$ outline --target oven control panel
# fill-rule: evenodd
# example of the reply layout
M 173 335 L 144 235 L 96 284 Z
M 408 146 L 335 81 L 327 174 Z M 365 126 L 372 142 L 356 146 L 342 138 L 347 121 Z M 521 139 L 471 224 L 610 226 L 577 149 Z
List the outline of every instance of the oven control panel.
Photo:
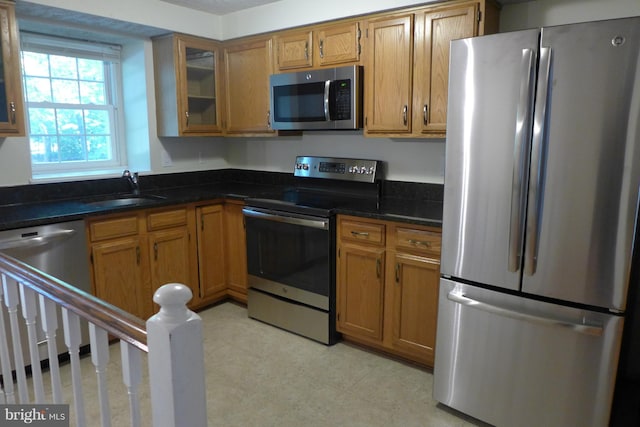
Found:
M 326 178 L 352 181 L 367 182 L 372 183 L 381 178 L 382 162 L 377 160 L 342 158 L 316 157 L 312 156 L 297 156 L 294 168 L 294 175 L 300 177 Z

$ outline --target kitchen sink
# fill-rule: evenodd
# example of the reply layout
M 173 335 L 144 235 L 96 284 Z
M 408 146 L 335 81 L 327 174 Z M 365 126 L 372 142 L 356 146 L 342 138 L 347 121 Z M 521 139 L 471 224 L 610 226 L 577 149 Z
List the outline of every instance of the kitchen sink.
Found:
M 98 200 L 84 202 L 84 204 L 92 207 L 105 208 L 120 207 L 147 204 L 166 199 L 166 197 L 154 195 L 129 195 L 125 196 L 120 196 Z

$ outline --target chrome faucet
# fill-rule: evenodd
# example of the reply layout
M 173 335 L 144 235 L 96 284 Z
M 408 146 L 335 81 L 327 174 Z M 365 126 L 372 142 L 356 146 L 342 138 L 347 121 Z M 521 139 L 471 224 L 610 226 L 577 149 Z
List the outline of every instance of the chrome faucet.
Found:
M 127 179 L 132 190 L 133 194 L 138 195 L 139 193 L 139 187 L 138 172 L 132 173 L 127 169 L 126 168 L 123 172 L 122 177 Z

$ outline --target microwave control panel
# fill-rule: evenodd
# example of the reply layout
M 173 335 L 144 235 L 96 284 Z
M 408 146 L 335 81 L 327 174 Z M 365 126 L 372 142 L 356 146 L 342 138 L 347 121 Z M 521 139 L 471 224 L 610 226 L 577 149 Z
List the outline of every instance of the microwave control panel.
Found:
M 297 156 L 294 168 L 294 176 L 303 177 L 323 178 L 356 181 L 373 183 L 380 178 L 381 170 L 381 162 L 376 160 L 341 158 L 336 158 L 305 156 Z

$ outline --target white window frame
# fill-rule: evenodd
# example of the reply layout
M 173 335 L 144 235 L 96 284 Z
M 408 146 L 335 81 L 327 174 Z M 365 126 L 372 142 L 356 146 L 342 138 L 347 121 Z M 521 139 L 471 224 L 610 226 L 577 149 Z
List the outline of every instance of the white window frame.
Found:
M 26 78 L 23 76 L 25 87 L 25 108 L 55 108 L 62 109 L 66 108 L 79 109 L 107 110 L 111 121 L 111 147 L 112 159 L 104 161 L 68 161 L 43 164 L 31 163 L 32 179 L 37 180 L 55 180 L 86 176 L 108 176 L 120 173 L 126 166 L 126 148 L 122 102 L 122 86 L 121 47 L 98 42 L 82 41 L 32 33 L 21 32 L 21 51 L 25 51 L 56 55 L 68 56 L 105 61 L 105 88 L 107 100 L 107 105 L 68 104 L 48 102 L 29 102 L 26 89 Z M 27 135 L 30 131 L 29 116 L 27 113 Z M 31 162 L 31 151 L 29 147 L 29 158 Z

